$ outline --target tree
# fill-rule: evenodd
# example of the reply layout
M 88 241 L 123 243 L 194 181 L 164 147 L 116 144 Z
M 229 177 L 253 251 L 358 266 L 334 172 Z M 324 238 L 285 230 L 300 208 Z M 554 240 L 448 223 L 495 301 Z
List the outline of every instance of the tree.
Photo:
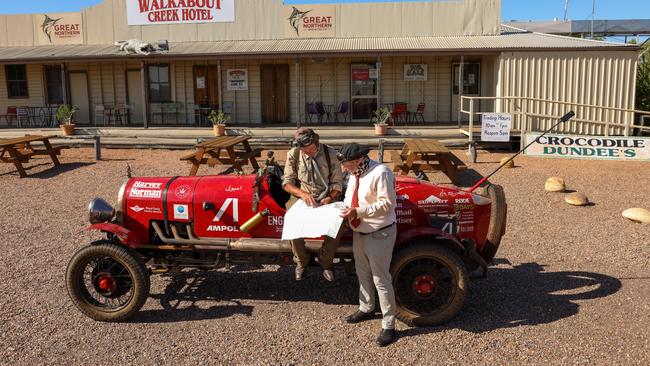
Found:
M 645 42 L 644 48 L 638 62 L 637 71 L 636 105 L 636 110 L 650 111 L 650 42 Z

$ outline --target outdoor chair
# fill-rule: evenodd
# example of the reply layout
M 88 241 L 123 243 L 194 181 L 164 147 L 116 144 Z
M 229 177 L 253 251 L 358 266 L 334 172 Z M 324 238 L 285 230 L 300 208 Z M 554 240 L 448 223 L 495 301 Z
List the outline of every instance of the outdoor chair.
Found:
M 317 116 L 317 120 L 319 123 L 322 118 L 321 115 L 318 111 L 316 105 L 316 103 L 307 103 L 306 106 L 306 114 L 307 122 L 310 123 L 312 122 L 312 118 L 315 114 Z
M 105 108 L 104 105 L 95 105 L 94 114 L 94 121 L 96 126 L 98 126 L 101 119 L 101 124 L 105 126 L 107 121 Z
M 425 125 L 424 116 L 425 107 L 425 103 L 419 103 L 416 109 L 417 110 L 413 112 L 409 112 L 409 114 L 408 119 L 415 124 L 418 124 L 418 120 L 423 125 Z
M 405 125 L 408 123 L 408 118 L 407 103 L 394 103 L 392 114 L 393 120 L 395 123 L 399 125 L 400 121 Z
M 31 127 L 32 122 L 29 111 L 27 107 L 17 107 L 17 118 L 18 126 L 19 128 L 24 127 Z
M 325 105 L 321 102 L 316 102 L 315 104 L 319 117 L 319 123 L 323 123 L 323 120 L 325 116 L 325 122 L 329 122 L 330 120 L 330 114 L 325 107 Z
M 163 105 L 160 103 L 151 103 L 150 106 L 150 112 L 152 124 L 157 124 L 157 121 L 156 123 L 157 118 L 159 119 L 159 123 L 158 124 L 164 124 L 164 112 Z
M 339 120 L 338 118 L 340 114 L 343 118 L 343 122 L 347 122 L 348 121 L 349 109 L 349 101 L 345 101 L 340 103 L 338 109 L 334 113 L 334 118 L 337 123 Z
M 17 119 L 17 107 L 13 106 L 9 106 L 11 107 L 7 107 L 7 109 L 6 114 L 2 115 L 0 115 L 0 120 L 4 119 L 8 127 L 11 128 L 12 126 L 12 121 L 18 120 Z

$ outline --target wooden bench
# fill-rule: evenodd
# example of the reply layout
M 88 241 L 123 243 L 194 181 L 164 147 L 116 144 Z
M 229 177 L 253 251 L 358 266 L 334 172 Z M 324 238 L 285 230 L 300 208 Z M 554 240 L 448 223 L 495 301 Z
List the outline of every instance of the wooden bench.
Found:
M 13 163 L 22 178 L 27 176 L 26 172 L 22 164 L 28 162 L 30 158 L 36 155 L 49 155 L 55 166 L 61 165 L 57 157 L 61 154 L 61 150 L 67 148 L 67 146 L 52 147 L 49 139 L 56 136 L 25 135 L 24 137 L 4 140 L 0 140 L 0 161 L 7 163 Z M 36 149 L 31 146 L 36 142 L 43 143 L 44 149 Z
M 466 165 L 448 149 L 438 141 L 427 139 L 404 139 L 405 144 L 401 152 L 393 151 L 390 153 L 393 164 L 393 172 L 400 174 L 407 175 L 409 171 L 420 171 L 425 172 L 436 171 L 440 171 L 446 174 L 455 185 L 458 181 L 457 171 L 467 169 Z
M 249 161 L 254 170 L 260 169 L 255 158 L 261 156 L 262 148 L 252 149 L 248 142 L 251 136 L 222 136 L 196 145 L 196 152 L 185 155 L 180 158 L 181 161 L 187 161 L 193 165 L 188 175 L 192 176 L 196 175 L 199 167 L 203 164 L 212 167 L 216 165 L 229 165 L 236 170 L 242 170 L 242 166 L 247 165 Z M 238 145 L 239 149 L 234 148 Z

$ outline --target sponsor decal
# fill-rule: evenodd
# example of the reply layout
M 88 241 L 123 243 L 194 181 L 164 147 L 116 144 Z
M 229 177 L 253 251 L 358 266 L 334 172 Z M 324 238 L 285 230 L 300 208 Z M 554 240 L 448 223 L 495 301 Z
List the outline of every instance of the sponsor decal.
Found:
M 436 195 L 432 195 L 430 196 L 424 200 L 422 200 L 418 201 L 418 205 L 437 204 L 448 204 L 448 200 L 444 200 L 435 196 Z
M 284 217 L 282 216 L 268 216 L 267 219 L 267 225 L 270 226 L 274 226 L 276 231 L 277 232 L 281 233 L 283 229 L 284 220 L 283 222 Z
M 469 198 L 457 198 L 456 200 L 455 198 L 455 203 L 458 204 L 469 204 L 470 202 Z
M 189 219 L 189 210 L 188 205 L 174 204 L 174 216 L 173 214 L 174 219 L 178 219 L 187 220 Z
M 212 221 L 215 222 L 220 221 L 222 217 L 227 210 L 232 204 L 232 220 L 235 224 L 239 221 L 238 208 L 238 198 L 227 198 L 224 202 Z
M 235 232 L 239 231 L 239 228 L 235 226 L 221 225 L 210 225 L 206 228 L 208 232 Z
M 235 22 L 235 9 L 234 0 L 127 0 L 127 13 L 128 25 L 178 24 L 222 22 Z
M 414 224 L 415 222 L 413 218 L 411 217 L 397 217 L 397 223 L 400 224 Z
M 397 195 L 396 197 L 398 201 L 403 200 L 408 200 L 410 198 L 408 194 L 403 194 L 405 195 Z
M 138 213 L 144 210 L 144 208 L 136 205 L 137 206 L 130 207 L 130 209 L 137 213 Z
M 525 135 L 526 144 L 535 141 L 525 153 L 530 156 L 552 157 L 569 158 L 589 159 L 608 160 L 650 160 L 650 138 L 628 137 L 616 136 L 612 137 L 594 136 L 558 135 L 551 135 L 541 136 L 541 134 L 529 133 Z
M 177 187 L 174 192 L 175 196 L 180 199 L 184 199 L 184 198 L 188 197 L 189 194 L 191 190 L 191 187 L 188 185 L 184 185 Z
M 129 196 L 131 197 L 148 198 L 161 198 L 162 192 L 162 183 L 148 182 L 136 181 L 131 188 Z
M 242 190 L 242 186 L 237 187 L 229 186 L 228 186 L 225 191 L 228 192 L 235 192 L 240 191 Z
M 453 206 L 456 211 L 461 211 L 472 210 L 474 209 L 474 205 L 470 204 L 457 204 Z
M 460 226 L 460 232 L 463 233 L 467 233 L 475 231 L 473 226 Z
M 130 209 L 137 213 L 143 212 L 153 214 L 161 214 L 162 212 L 160 208 L 154 207 L 141 207 L 137 205 L 136 206 L 130 207 Z
M 396 210 L 396 215 L 399 216 L 408 216 L 412 215 L 413 211 L 410 209 L 405 209 L 401 210 Z

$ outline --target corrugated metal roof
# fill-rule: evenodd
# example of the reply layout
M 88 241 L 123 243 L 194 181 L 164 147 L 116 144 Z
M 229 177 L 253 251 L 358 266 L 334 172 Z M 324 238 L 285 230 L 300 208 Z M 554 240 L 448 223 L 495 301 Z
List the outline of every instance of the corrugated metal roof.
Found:
M 321 53 L 343 53 L 376 52 L 398 53 L 403 52 L 449 52 L 476 51 L 555 50 L 624 49 L 637 50 L 638 46 L 568 37 L 523 31 L 514 27 L 502 26 L 502 35 L 495 36 L 407 37 L 287 39 L 277 40 L 224 41 L 214 42 L 188 42 L 170 43 L 170 52 L 157 52 L 154 56 L 167 58 L 200 56 L 293 55 Z M 113 45 L 71 45 L 67 46 L 5 47 L 0 47 L 0 62 L 70 60 L 92 59 L 139 58 L 143 56 L 126 55 Z

